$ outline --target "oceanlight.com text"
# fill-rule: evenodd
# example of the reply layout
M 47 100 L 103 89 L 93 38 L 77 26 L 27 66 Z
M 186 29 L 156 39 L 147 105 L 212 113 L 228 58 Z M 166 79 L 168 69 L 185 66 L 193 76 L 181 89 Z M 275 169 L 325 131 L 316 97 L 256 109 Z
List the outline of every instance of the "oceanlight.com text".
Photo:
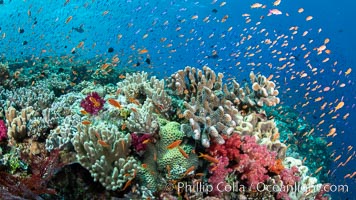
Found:
M 345 193 L 349 191 L 348 185 L 323 185 L 319 184 L 310 186 L 297 183 L 293 185 L 268 185 L 262 182 L 253 187 L 249 186 L 249 187 L 241 184 L 237 182 L 233 184 L 228 184 L 225 182 L 221 182 L 214 186 L 210 184 L 199 182 L 194 184 L 190 184 L 186 182 L 177 182 L 177 188 L 179 192 L 186 192 L 191 193 L 198 192 L 207 194 L 213 191 L 223 192 L 244 192 L 249 191 L 253 188 L 259 192 L 277 192 L 275 193 L 282 192 L 295 192 L 299 193 L 300 192 L 304 193 L 315 192 L 319 192 L 321 189 L 328 193 L 330 192 L 333 193 L 338 192 Z

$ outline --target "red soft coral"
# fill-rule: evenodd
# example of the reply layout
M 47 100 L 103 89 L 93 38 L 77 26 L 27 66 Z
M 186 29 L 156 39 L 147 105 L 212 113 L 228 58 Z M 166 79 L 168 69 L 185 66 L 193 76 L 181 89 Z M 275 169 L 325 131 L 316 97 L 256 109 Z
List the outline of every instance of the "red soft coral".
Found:
M 242 141 L 241 145 L 241 152 L 239 156 L 234 160 L 238 163 L 235 168 L 235 169 L 242 174 L 241 179 L 246 180 L 248 185 L 253 189 L 255 189 L 258 183 L 264 182 L 264 181 L 268 180 L 269 176 L 267 175 L 268 169 L 274 165 L 276 158 L 276 153 L 269 151 L 265 145 L 261 145 L 257 143 L 255 137 L 251 136 L 245 136 Z
M 208 149 L 211 155 L 217 157 L 221 156 L 229 159 L 230 163 L 235 165 L 233 168 L 241 174 L 241 179 L 246 181 L 249 186 L 253 189 L 255 189 L 257 184 L 268 180 L 269 176 L 267 175 L 268 169 L 274 166 L 276 158 L 276 152 L 269 151 L 265 145 L 261 145 L 257 143 L 255 137 L 251 136 L 246 136 L 242 139 L 237 133 L 233 133 L 229 138 L 225 136 L 225 144 L 222 145 L 214 144 Z
M 210 155 L 217 157 L 220 156 L 229 158 L 229 160 L 234 160 L 240 156 L 240 151 L 241 139 L 239 135 L 237 134 L 233 134 L 229 137 L 228 137 L 225 135 L 223 135 L 225 142 L 223 145 L 215 143 L 213 143 L 209 149 L 208 148 Z

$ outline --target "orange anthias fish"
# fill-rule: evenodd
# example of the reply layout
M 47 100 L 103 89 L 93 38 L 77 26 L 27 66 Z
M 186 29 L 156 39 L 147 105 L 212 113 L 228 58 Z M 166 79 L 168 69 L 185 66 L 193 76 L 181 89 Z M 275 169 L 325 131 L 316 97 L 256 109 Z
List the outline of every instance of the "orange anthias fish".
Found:
M 104 141 L 100 139 L 99 138 L 98 142 L 100 145 L 106 148 L 110 147 L 110 145 Z
M 99 103 L 94 97 L 90 97 L 89 100 L 93 103 L 94 107 L 98 108 L 99 106 L 100 108 L 101 103 L 100 105 L 100 101 Z
M 71 16 L 69 16 L 66 20 L 65 22 L 66 24 L 70 22 L 71 21 L 73 17 Z
M 179 145 L 178 148 L 180 152 L 185 158 L 189 158 L 189 156 Z
M 182 141 L 183 140 L 177 140 L 171 143 L 171 144 L 167 146 L 167 149 L 172 149 L 180 145 Z
M 344 102 L 342 100 L 341 103 L 340 101 L 336 107 L 335 106 L 335 111 L 339 110 L 340 109 L 344 106 Z
M 86 115 L 88 114 L 88 112 L 84 110 L 80 110 L 81 114 Z
M 185 176 L 187 175 L 195 169 L 195 166 L 191 166 L 191 167 L 187 169 L 185 173 L 182 175 Z
M 148 50 L 147 49 L 143 49 L 138 52 L 139 54 L 143 54 L 148 53 Z
M 201 157 L 210 162 L 217 163 L 219 163 L 219 160 L 211 156 L 206 154 L 200 153 L 199 157 Z
M 85 125 L 90 125 L 92 123 L 90 121 L 86 120 L 82 121 L 82 124 Z
M 269 11 L 269 15 L 281 15 L 282 13 L 280 10 L 276 9 L 272 9 L 270 10 Z
M 117 100 L 110 98 L 108 100 L 109 104 L 110 104 L 115 107 L 119 109 L 123 108 L 122 107 L 122 106 Z

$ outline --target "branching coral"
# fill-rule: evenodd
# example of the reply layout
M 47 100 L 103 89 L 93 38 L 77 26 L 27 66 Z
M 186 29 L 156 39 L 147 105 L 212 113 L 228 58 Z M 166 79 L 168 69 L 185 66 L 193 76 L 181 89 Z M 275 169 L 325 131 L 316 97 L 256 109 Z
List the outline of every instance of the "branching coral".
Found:
M 172 75 L 169 86 L 179 98 L 185 99 L 184 105 L 186 109 L 183 116 L 188 120 L 191 127 L 191 130 L 184 124 L 182 128 L 187 135 L 192 135 L 195 140 L 200 140 L 204 147 L 209 147 L 212 141 L 222 144 L 225 142 L 221 135 L 230 135 L 236 127 L 240 126 L 243 122 L 243 115 L 249 110 L 244 106 L 248 106 L 254 110 L 265 102 L 267 106 L 272 106 L 279 103 L 279 99 L 275 97 L 278 93 L 273 82 L 269 81 L 263 76 L 256 77 L 253 73 L 251 74 L 252 90 L 247 86 L 241 89 L 237 82 L 233 82 L 233 88 L 229 90 L 227 85 L 222 85 L 223 74 L 216 75 L 214 71 L 204 65 L 203 70 L 187 67 L 179 71 Z
M 140 103 L 147 99 L 151 99 L 154 106 L 159 112 L 165 115 L 171 108 L 171 97 L 166 93 L 164 80 L 159 80 L 154 76 L 148 79 L 148 74 L 149 73 L 145 72 L 140 73 L 126 74 L 126 78 L 122 81 L 117 83 L 118 90 L 126 96 L 128 102 L 133 103 L 137 98 Z
M 256 76 L 252 71 L 250 74 L 250 81 L 252 85 L 250 88 L 247 82 L 243 88 L 240 87 L 240 84 L 233 80 L 233 87 L 230 89 L 228 89 L 227 85 L 224 85 L 223 91 L 227 98 L 235 103 L 240 105 L 240 107 L 248 106 L 250 108 L 255 109 L 264 105 L 269 106 L 274 106 L 278 104 L 281 100 L 276 96 L 280 93 L 275 88 L 275 83 L 269 80 L 264 76 L 260 75 Z
M 67 148 L 71 149 L 72 147 L 71 141 L 74 136 L 77 132 L 77 126 L 80 122 L 81 118 L 79 115 L 75 114 L 76 115 L 70 115 L 66 117 L 65 118 L 61 123 L 59 126 L 54 129 L 50 130 L 50 134 L 48 136 L 46 140 L 46 148 L 49 152 L 50 151 L 56 148 Z
M 130 151 L 129 149 L 131 142 L 131 136 L 128 134 L 121 133 L 116 126 L 102 123 L 96 126 L 86 126 L 82 125 L 78 126 L 78 132 L 72 140 L 75 150 L 77 153 L 77 158 L 81 165 L 88 169 L 95 181 L 99 181 L 108 190 L 116 190 L 122 188 L 126 181 L 130 181 L 135 178 L 137 166 L 137 162 L 133 156 L 129 156 Z
M 126 124 L 127 128 L 132 132 L 136 132 L 153 133 L 157 131 L 158 130 L 158 126 L 157 115 L 153 113 L 153 109 L 154 107 L 151 101 L 148 98 L 140 108 L 133 108 L 137 111 L 131 113 L 130 118 L 129 116 L 126 122 Z
M 29 107 L 26 109 L 22 109 L 20 113 L 16 111 L 16 109 L 12 107 L 9 107 L 5 114 L 8 127 L 8 133 L 7 133 L 10 139 L 14 142 L 19 141 L 23 139 L 27 136 L 27 123 L 30 118 L 35 114 L 35 111 L 31 108 L 33 107 Z

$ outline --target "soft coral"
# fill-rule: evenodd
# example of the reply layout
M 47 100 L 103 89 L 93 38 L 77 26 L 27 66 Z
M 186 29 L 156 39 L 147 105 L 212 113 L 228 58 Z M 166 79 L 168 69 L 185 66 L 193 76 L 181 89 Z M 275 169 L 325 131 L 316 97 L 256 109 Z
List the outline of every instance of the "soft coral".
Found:
M 39 195 L 44 194 L 55 194 L 55 190 L 46 187 L 48 183 L 55 173 L 55 172 L 61 168 L 64 164 L 59 162 L 59 150 L 53 150 L 47 158 L 45 155 L 39 156 L 32 156 L 29 162 L 32 174 L 28 177 L 24 178 L 17 177 L 13 175 L 9 174 L 5 172 L 0 172 L 1 179 L 0 180 L 0 199 L 39 199 Z

